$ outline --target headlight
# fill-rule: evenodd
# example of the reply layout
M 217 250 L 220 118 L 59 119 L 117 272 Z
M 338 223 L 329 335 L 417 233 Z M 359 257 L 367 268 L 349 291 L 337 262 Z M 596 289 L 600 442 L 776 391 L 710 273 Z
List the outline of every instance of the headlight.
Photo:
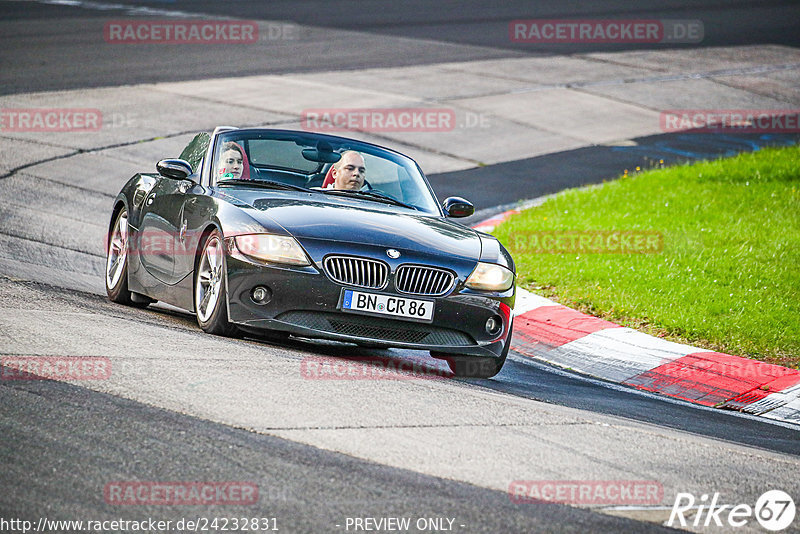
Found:
M 240 253 L 248 257 L 267 262 L 303 266 L 310 265 L 308 258 L 299 243 L 293 237 L 265 234 L 236 235 L 234 239 L 236 247 Z
M 514 274 L 509 270 L 499 265 L 481 262 L 480 261 L 466 281 L 466 286 L 472 289 L 480 290 L 499 291 L 505 291 L 512 287 L 514 280 Z

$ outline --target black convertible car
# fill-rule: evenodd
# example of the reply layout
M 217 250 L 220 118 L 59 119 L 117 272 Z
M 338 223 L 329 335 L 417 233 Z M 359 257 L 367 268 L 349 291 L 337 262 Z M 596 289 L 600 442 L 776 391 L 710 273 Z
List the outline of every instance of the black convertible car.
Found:
M 429 350 L 433 357 L 446 360 L 455 376 L 491 377 L 500 371 L 510 347 L 515 293 L 515 268 L 510 254 L 496 239 L 448 219 L 472 215 L 474 208 L 468 201 L 452 196 L 440 205 L 418 165 L 408 157 L 383 147 L 341 137 L 289 130 L 218 128 L 211 134 L 198 134 L 178 158 L 158 161 L 156 174 L 138 173 L 127 182 L 115 200 L 109 228 L 106 286 L 111 301 L 141 307 L 159 300 L 195 312 L 200 328 L 209 333 L 232 336 L 240 333 L 329 339 L 377 347 L 400 347 Z

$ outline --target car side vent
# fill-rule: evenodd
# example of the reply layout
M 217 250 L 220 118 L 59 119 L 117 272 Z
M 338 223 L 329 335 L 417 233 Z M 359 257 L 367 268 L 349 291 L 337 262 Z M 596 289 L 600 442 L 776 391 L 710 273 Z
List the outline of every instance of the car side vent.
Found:
M 381 289 L 387 284 L 389 268 L 385 263 L 375 260 L 345 256 L 329 256 L 324 261 L 324 268 L 330 278 L 341 284 L 374 289 Z
M 398 291 L 402 293 L 417 295 L 438 296 L 446 294 L 452 288 L 455 277 L 452 272 L 437 268 L 424 266 L 408 265 L 403 265 L 397 269 L 395 276 L 395 285 Z

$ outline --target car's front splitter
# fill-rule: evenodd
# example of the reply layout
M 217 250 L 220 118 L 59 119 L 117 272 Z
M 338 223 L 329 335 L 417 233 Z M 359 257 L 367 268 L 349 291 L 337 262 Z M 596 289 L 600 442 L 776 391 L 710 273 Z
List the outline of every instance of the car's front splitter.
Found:
M 250 330 L 278 330 L 300 336 L 349 342 L 376 343 L 397 347 L 467 355 L 500 357 L 506 342 L 509 325 L 500 304 L 512 307 L 514 298 L 513 288 L 506 294 L 489 296 L 456 288 L 455 292 L 445 297 L 419 297 L 401 294 L 386 290 L 362 290 L 368 292 L 390 294 L 410 298 L 429 299 L 435 301 L 433 322 L 422 322 L 344 312 L 340 308 L 342 290 L 346 287 L 332 281 L 313 267 L 295 268 L 255 265 L 229 256 L 227 263 L 228 279 L 229 320 Z M 491 335 L 486 330 L 487 319 L 500 316 L 504 318 L 503 333 Z M 263 303 L 257 303 L 253 298 L 253 290 L 257 287 L 265 288 L 269 296 Z

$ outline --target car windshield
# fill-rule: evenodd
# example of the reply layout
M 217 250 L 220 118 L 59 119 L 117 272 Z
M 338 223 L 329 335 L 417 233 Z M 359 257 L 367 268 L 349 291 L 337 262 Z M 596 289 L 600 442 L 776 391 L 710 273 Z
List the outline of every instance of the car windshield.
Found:
M 369 144 L 347 139 L 310 133 L 275 130 L 233 130 L 217 136 L 212 164 L 213 184 L 229 187 L 247 187 L 254 181 L 286 185 L 290 188 L 304 188 L 339 197 L 348 196 L 382 204 L 403 207 L 434 215 L 440 215 L 437 201 L 423 175 L 414 161 L 400 154 Z

